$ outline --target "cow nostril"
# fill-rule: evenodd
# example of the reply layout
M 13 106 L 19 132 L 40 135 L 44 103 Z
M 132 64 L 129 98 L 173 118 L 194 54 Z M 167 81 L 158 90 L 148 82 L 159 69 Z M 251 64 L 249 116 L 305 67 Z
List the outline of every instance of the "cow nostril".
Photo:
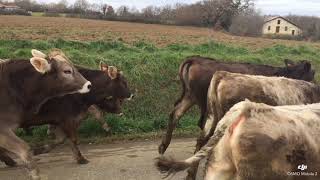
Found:
M 90 90 L 92 87 L 92 85 L 90 84 L 86 87 Z

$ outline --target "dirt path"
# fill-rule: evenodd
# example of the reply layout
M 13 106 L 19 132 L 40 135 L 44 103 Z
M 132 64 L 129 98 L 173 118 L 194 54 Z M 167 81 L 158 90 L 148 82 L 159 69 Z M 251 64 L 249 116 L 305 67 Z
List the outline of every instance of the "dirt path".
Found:
M 51 153 L 39 156 L 36 157 L 40 159 L 38 162 L 41 176 L 43 180 L 161 180 L 161 176 L 154 166 L 154 158 L 158 156 L 157 147 L 160 141 L 147 141 L 145 142 L 137 142 L 97 145 L 82 145 L 81 149 L 85 157 L 89 159 L 90 163 L 86 165 L 77 165 L 73 160 L 71 156 L 71 151 L 68 146 L 61 147 Z M 183 159 L 193 154 L 195 139 L 177 139 L 172 142 L 166 154 L 167 155 L 172 155 L 176 158 Z M 0 162 L 0 180 L 26 180 L 26 171 L 23 167 L 9 168 Z M 186 172 L 175 175 L 173 179 L 184 179 Z

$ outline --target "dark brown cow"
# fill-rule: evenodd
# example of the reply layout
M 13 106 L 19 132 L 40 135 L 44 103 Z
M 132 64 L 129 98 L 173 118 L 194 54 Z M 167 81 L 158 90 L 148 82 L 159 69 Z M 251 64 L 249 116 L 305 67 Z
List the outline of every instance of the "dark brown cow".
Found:
M 26 165 L 32 179 L 40 179 L 39 172 L 30 152 L 30 146 L 21 139 L 15 135 L 15 130 L 23 124 L 25 115 L 38 113 L 42 105 L 51 98 L 68 94 L 79 92 L 84 93 L 89 92 L 89 88 L 91 87 L 91 83 L 83 77 L 65 57 L 61 51 L 55 50 L 50 53 L 48 57 L 40 51 L 32 50 L 33 57 L 29 61 L 25 60 L 11 60 L 0 63 L 0 150 L 2 152 L 9 152 L 13 153 L 21 159 Z
M 163 155 L 171 141 L 172 133 L 175 128 L 178 121 L 183 115 L 187 111 L 194 105 L 197 104 L 201 111 L 201 116 L 198 125 L 202 128 L 204 127 L 207 111 L 206 107 L 207 105 L 207 92 L 212 76 L 215 72 L 220 70 L 237 73 L 270 76 L 282 76 L 294 79 L 298 79 L 308 81 L 313 81 L 315 72 L 311 69 L 311 64 L 307 61 L 301 61 L 298 63 L 294 63 L 289 60 L 285 60 L 286 67 L 274 67 L 266 65 L 258 65 L 246 63 L 234 63 L 220 62 L 213 59 L 200 57 L 197 56 L 188 58 L 180 67 L 179 74 L 182 85 L 182 96 L 176 101 L 174 109 L 170 115 L 166 135 L 163 136 L 162 142 L 159 147 L 159 153 Z
M 78 164 L 84 164 L 89 162 L 82 155 L 77 145 L 78 142 L 77 131 L 81 121 L 86 117 L 88 110 L 95 111 L 99 113 L 97 109 L 93 109 L 92 105 L 95 105 L 104 111 L 116 113 L 121 113 L 121 104 L 123 100 L 132 98 L 133 97 L 127 85 L 127 82 L 121 71 L 118 71 L 115 67 L 102 64 L 101 66 L 101 70 L 92 70 L 80 67 L 77 67 L 80 73 L 92 83 L 92 87 L 90 92 L 86 94 L 76 94 L 68 95 L 51 99 L 43 105 L 38 114 L 27 114 L 21 127 L 27 127 L 48 124 L 56 126 L 55 133 L 57 138 L 55 143 L 34 149 L 34 153 L 37 154 L 46 153 L 50 151 L 58 145 L 63 143 L 67 137 L 70 142 L 72 151 Z M 16 165 L 11 162 L 13 161 L 8 161 L 8 157 L 3 157 L 2 160 L 8 165 Z

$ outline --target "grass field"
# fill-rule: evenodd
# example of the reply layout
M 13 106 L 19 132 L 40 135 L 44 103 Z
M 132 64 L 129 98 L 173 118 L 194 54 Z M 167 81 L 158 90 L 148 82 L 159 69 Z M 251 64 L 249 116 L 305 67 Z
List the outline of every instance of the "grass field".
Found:
M 209 30 L 202 28 L 182 27 L 125 23 L 86 20 L 62 18 L 28 17 L 8 17 L 15 22 L 3 27 L 3 18 L 8 18 L 0 16 L 0 58 L 7 58 L 30 57 L 30 49 L 34 48 L 46 51 L 52 48 L 59 48 L 65 51 L 73 62 L 93 68 L 97 68 L 100 61 L 116 66 L 123 71 L 129 82 L 130 87 L 136 91 L 136 100 L 124 105 L 125 116 L 120 118 L 112 115 L 107 115 L 106 120 L 112 127 L 113 133 L 119 136 L 157 132 L 166 126 L 168 115 L 176 99 L 181 93 L 180 83 L 177 79 L 179 65 L 187 56 L 198 55 L 211 57 L 227 61 L 248 62 L 260 64 L 269 64 L 283 67 L 283 59 L 287 58 L 295 60 L 307 59 L 311 61 L 314 68 L 320 71 L 320 44 L 294 41 L 272 40 L 260 38 L 253 38 L 235 37 L 218 32 L 213 32 L 213 36 L 208 37 Z M 198 110 L 194 109 L 183 117 L 178 129 L 183 133 L 193 133 L 197 131 Z M 81 137 L 90 137 L 104 135 L 102 130 L 96 122 L 86 120 L 80 130 Z M 38 137 L 45 137 L 45 128 L 41 127 L 35 130 Z M 220 34 L 227 38 L 215 38 L 216 34 Z M 320 80 L 319 72 L 315 79 Z M 56 21 L 65 22 L 64 26 Z M 108 33 L 107 39 L 103 36 Z

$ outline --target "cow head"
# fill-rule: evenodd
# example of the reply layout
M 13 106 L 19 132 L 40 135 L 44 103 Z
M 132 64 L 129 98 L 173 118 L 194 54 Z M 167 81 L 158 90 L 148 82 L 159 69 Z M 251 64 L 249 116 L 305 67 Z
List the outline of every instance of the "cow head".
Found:
M 120 114 L 122 110 L 121 107 L 124 100 L 132 100 L 133 96 L 128 87 L 127 82 L 121 71 L 119 71 L 116 67 L 107 65 L 100 62 L 100 73 L 99 77 L 93 78 L 92 80 L 90 79 L 94 86 L 92 90 L 89 94 L 90 99 L 94 99 L 94 103 L 102 110 L 106 112 Z
M 33 56 L 30 60 L 30 62 L 36 71 L 37 71 L 41 74 L 42 86 L 45 90 L 46 89 L 52 93 L 50 94 L 58 95 L 62 95 L 76 93 L 88 93 L 91 87 L 91 82 L 85 79 L 72 64 L 64 54 L 61 50 L 55 49 L 50 52 L 48 56 L 41 52 L 37 50 L 32 50 L 31 52 Z
M 315 71 L 312 69 L 311 64 L 309 61 L 304 60 L 296 63 L 290 60 L 286 59 L 287 60 L 284 60 L 286 67 L 286 73 L 287 71 L 286 77 L 296 79 L 304 80 L 309 82 L 314 80 Z

